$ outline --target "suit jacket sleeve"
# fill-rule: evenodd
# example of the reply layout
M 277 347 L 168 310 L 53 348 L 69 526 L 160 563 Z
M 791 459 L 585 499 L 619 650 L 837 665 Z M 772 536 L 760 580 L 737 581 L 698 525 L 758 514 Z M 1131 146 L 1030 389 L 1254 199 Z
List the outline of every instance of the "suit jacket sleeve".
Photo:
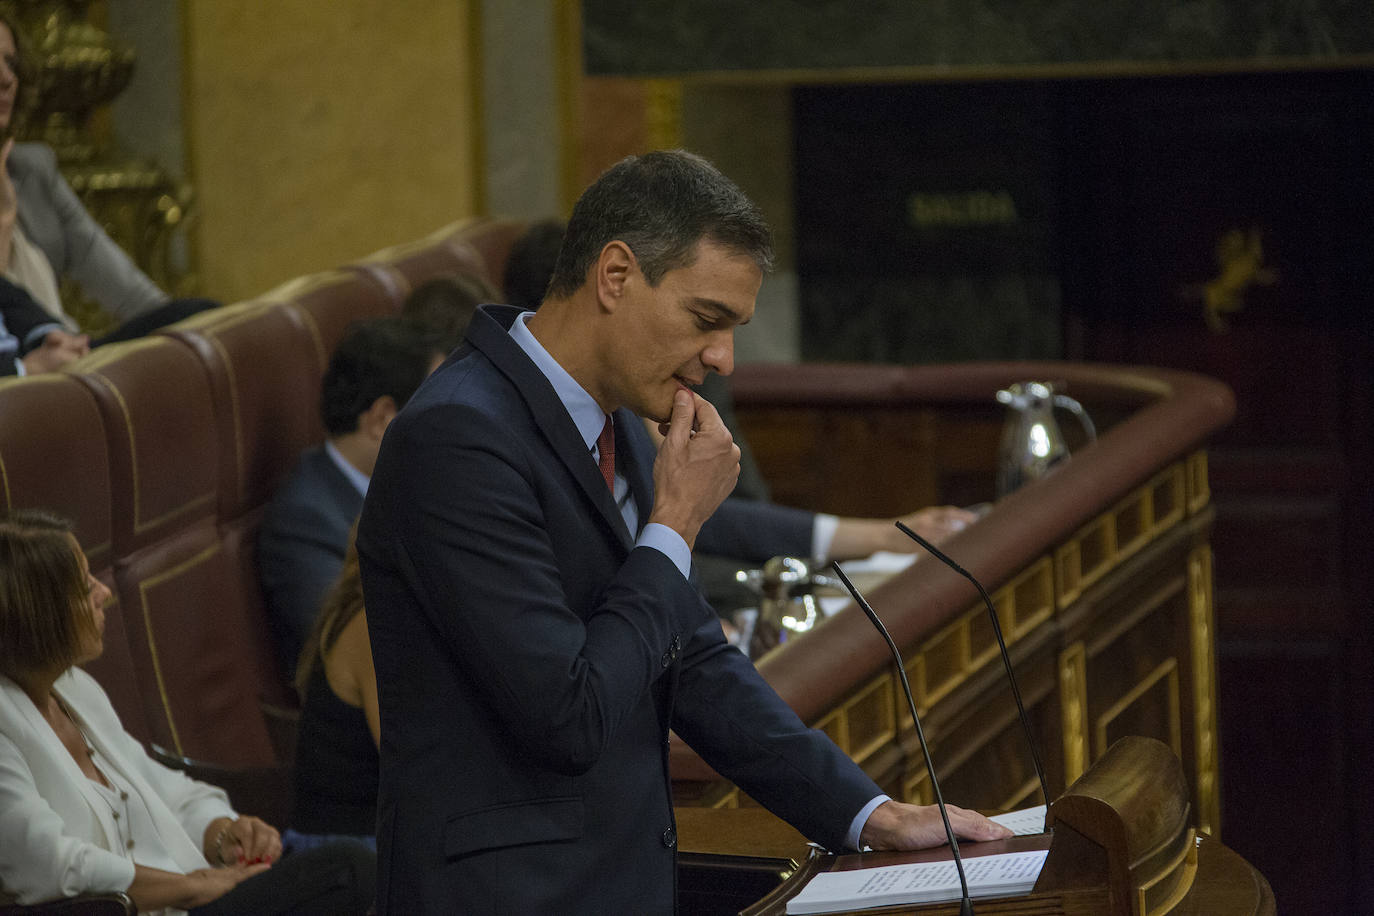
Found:
M 726 643 L 719 625 L 713 622 L 695 632 L 683 660 L 673 718 L 673 729 L 711 766 L 745 790 L 754 799 L 830 850 L 844 850 L 850 823 L 865 804 L 883 793 L 879 787 L 823 733 L 807 727 L 773 690 L 743 653 Z
M 69 277 L 75 280 L 86 294 L 123 321 L 167 302 L 168 296 L 150 280 L 92 218 L 59 171 L 54 152 L 43 144 L 18 144 L 11 153 L 11 172 L 15 179 L 19 218 L 30 240 L 43 251 L 58 278 Z
M 644 546 L 627 550 L 617 536 L 590 533 L 584 494 L 543 461 L 548 448 L 502 418 L 502 405 L 492 412 L 452 403 L 397 417 L 390 428 L 369 491 L 358 538 L 375 648 L 386 609 L 374 605 L 373 559 L 385 556 L 384 566 L 407 580 L 429 622 L 506 735 L 520 741 L 531 759 L 555 772 L 578 776 L 592 766 L 664 670 L 665 651 L 714 617 L 665 554 Z
M 274 497 L 260 526 L 257 544 L 257 567 L 267 613 L 283 673 L 290 677 L 322 603 L 340 574 L 346 556 L 349 531 L 362 505 L 362 498 L 334 467 L 321 449 L 308 451 Z
M 22 745 L 23 737 L 10 734 L 9 721 L 0 737 L 0 835 L 5 837 L 5 851 L 0 857 L 0 887 L 23 904 L 89 892 L 126 891 L 134 877 L 134 863 L 85 839 L 69 835 L 62 817 L 41 795 Z
M 0 377 L 18 374 L 19 362 L 19 341 L 7 328 L 4 319 L 3 313 L 0 313 Z
M 700 530 L 695 547 L 697 553 L 734 558 L 753 563 L 761 563 L 774 556 L 785 555 L 805 558 L 811 556 L 814 514 L 803 510 L 762 502 L 731 497 L 726 499 Z
M 50 331 L 63 329 L 62 323 L 58 322 L 32 298 L 28 291 L 4 278 L 0 278 L 0 323 L 17 341 L 17 355 L 22 356 L 40 344 Z

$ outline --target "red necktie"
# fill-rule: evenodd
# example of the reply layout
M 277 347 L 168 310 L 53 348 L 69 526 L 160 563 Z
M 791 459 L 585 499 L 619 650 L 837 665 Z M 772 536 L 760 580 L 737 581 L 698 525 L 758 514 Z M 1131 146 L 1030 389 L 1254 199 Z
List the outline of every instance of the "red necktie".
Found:
M 614 426 L 612 417 L 608 415 L 603 429 L 598 438 L 596 443 L 599 455 L 598 465 L 603 478 L 609 490 L 614 494 L 615 452 Z

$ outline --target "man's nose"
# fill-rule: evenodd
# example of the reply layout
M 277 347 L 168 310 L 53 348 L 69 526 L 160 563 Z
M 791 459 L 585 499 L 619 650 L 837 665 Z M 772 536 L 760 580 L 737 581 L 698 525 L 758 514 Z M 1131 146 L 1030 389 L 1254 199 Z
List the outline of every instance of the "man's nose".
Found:
M 733 372 L 733 331 L 722 332 L 721 338 L 712 341 L 702 353 L 702 361 L 705 366 L 720 375 L 727 376 Z

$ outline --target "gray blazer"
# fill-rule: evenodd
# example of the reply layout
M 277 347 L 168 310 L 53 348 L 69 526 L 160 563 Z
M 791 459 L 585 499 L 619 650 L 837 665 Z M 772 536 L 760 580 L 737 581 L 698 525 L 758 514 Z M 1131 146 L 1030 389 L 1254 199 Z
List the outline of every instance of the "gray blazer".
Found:
M 166 302 L 169 298 L 134 263 L 94 220 L 59 172 L 54 151 L 42 143 L 16 143 L 8 159 L 8 171 L 16 192 L 18 220 L 28 238 L 45 254 L 59 280 L 72 278 L 85 294 L 123 322 Z

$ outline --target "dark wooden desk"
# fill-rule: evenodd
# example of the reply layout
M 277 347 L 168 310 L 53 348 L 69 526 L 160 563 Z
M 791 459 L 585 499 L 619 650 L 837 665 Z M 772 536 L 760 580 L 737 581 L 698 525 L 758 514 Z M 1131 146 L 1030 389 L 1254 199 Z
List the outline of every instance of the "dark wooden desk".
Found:
M 730 911 L 731 902 L 745 898 L 727 885 L 736 880 L 749 888 L 780 884 L 808 862 L 814 850 L 798 832 L 765 810 L 757 808 L 723 810 L 677 808 L 679 848 L 685 868 L 680 869 L 679 888 L 684 915 L 709 916 Z M 1275 916 L 1275 899 L 1265 878 L 1240 856 L 1215 839 L 1199 835 L 1198 870 L 1191 890 L 1170 913 L 1179 916 Z M 1044 847 L 1048 843 L 1044 837 L 1020 837 L 995 843 L 966 845 L 965 856 Z M 954 916 L 958 905 L 944 907 L 908 908 L 890 907 L 861 911 L 867 914 L 921 913 L 925 916 Z M 864 859 L 875 866 L 943 856 L 941 850 L 910 854 L 871 854 Z M 786 900 L 779 899 L 755 911 L 759 916 L 783 916 Z M 837 859 L 841 865 L 857 865 L 858 856 Z M 974 908 L 988 910 L 994 902 L 988 901 Z
M 1220 839 L 1216 689 L 1209 531 L 1213 518 L 1203 445 L 1230 418 L 1234 403 L 1224 385 L 1185 373 L 1061 363 L 1019 363 L 900 368 L 840 366 L 742 367 L 734 380 L 739 416 L 779 501 L 818 510 L 884 515 L 928 503 L 968 504 L 994 498 L 997 446 L 1004 411 L 993 396 L 999 387 L 1025 377 L 1061 380 L 1097 419 L 1100 437 L 1052 473 L 997 501 L 988 514 L 943 546 L 992 593 L 1052 795 L 1062 792 L 1124 735 L 1158 738 L 1181 760 L 1191 793 L 1192 825 Z M 1039 801 L 1039 787 L 984 607 L 970 583 L 927 558 L 866 592 L 900 648 L 946 798 L 967 808 L 1009 810 Z M 924 804 L 932 800 L 923 759 L 889 655 L 865 616 L 852 603 L 820 623 L 814 633 L 785 643 L 757 661 L 758 670 L 804 721 L 825 732 L 893 798 Z M 671 758 L 676 804 L 729 809 L 751 801 L 675 739 Z

